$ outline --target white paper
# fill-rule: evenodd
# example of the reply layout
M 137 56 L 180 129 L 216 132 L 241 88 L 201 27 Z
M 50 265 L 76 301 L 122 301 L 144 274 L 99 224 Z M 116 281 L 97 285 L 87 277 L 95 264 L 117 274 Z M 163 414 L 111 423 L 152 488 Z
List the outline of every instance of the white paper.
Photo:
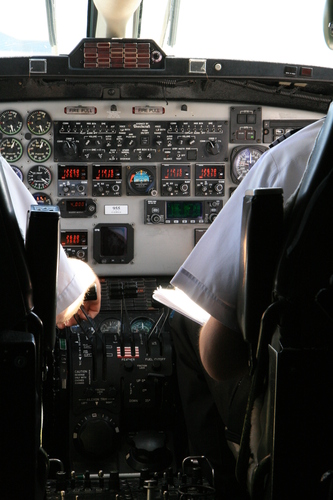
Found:
M 193 301 L 183 292 L 177 288 L 164 288 L 160 287 L 155 290 L 153 294 L 153 298 L 168 307 L 180 313 L 198 323 L 202 325 L 206 323 L 210 316 L 206 311 L 199 306 Z

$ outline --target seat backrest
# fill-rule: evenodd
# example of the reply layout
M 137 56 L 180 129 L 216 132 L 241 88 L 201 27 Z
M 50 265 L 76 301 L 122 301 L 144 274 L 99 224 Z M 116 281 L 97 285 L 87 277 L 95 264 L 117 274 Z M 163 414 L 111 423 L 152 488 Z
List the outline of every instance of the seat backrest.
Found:
M 281 244 L 283 217 L 283 192 L 281 188 L 260 188 L 253 190 L 248 190 L 245 194 L 243 201 L 243 207 L 240 256 L 240 275 L 237 308 L 238 322 L 245 341 L 249 343 L 254 357 L 258 340 L 261 316 L 271 301 L 275 270 Z
M 1 285 L 0 290 L 1 323 L 0 330 L 0 403 L 2 409 L 0 419 L 1 434 L 0 439 L 0 475 L 2 496 L 7 499 L 28 498 L 36 500 L 44 499 L 47 464 L 47 458 L 40 445 L 41 421 L 42 367 L 45 367 L 45 350 L 51 351 L 54 345 L 55 328 L 56 280 L 58 265 L 59 241 L 59 208 L 32 206 L 29 212 L 30 216 L 26 239 L 26 247 L 18 225 L 4 171 L 0 160 L 0 233 L 1 237 L 0 254 Z
M 10 196 L 5 175 L 0 161 L 0 232 L 1 238 L 0 253 L 1 275 L 0 300 L 1 308 L 1 329 L 12 329 L 21 327 L 21 322 L 25 320 L 30 311 L 33 309 L 32 286 L 27 264 L 23 238 L 19 228 Z
M 291 326 L 294 338 L 297 331 L 299 335 L 296 340 L 297 344 L 301 338 L 308 345 L 316 345 L 324 340 L 324 330 L 330 338 L 332 325 L 328 318 L 324 315 L 317 298 L 319 291 L 330 287 L 330 280 L 333 275 L 333 238 L 331 229 L 332 224 L 333 174 L 333 106 L 331 105 L 323 126 L 320 132 L 300 185 L 292 201 L 285 224 L 285 238 L 276 271 L 275 281 L 273 293 L 276 300 L 283 300 L 289 305 L 281 319 L 281 327 L 289 325 L 289 337 L 291 337 Z M 318 331 L 317 326 L 321 324 L 321 333 L 314 336 L 313 331 Z
M 0 161 L 0 233 L 1 237 L 0 254 L 1 281 L 0 294 L 1 319 L 0 334 L 0 403 L 2 409 L 0 419 L 1 434 L 0 439 L 0 475 L 2 495 L 9 500 L 21 497 L 32 498 L 42 498 L 36 470 L 39 451 L 40 417 L 36 395 L 37 383 L 37 354 L 35 338 L 33 334 L 35 329 L 40 333 L 40 322 L 33 312 L 33 290 L 27 263 L 27 256 L 24 245 L 24 241 L 19 228 L 13 207 L 4 171 Z
M 293 498 L 311 493 L 311 498 L 329 498 L 320 496 L 320 479 L 333 465 L 331 453 L 333 442 L 331 404 L 329 395 L 333 392 L 333 236 L 331 229 L 333 225 L 333 109 L 331 105 L 300 184 L 292 199 L 288 201 L 283 224 L 283 236 L 278 247 L 278 258 L 273 262 L 274 278 L 271 290 L 272 300 L 268 308 L 260 313 L 260 303 L 255 303 L 255 329 L 250 331 L 241 321 L 243 332 L 251 331 L 250 338 L 258 336 L 257 364 L 254 374 L 236 470 L 238 478 L 252 487 L 252 498 Z M 249 475 L 249 459 L 254 450 L 249 446 L 255 432 L 259 432 L 258 447 L 255 452 L 254 468 Z M 260 426 L 254 424 L 253 411 L 255 404 L 262 397 L 264 401 L 261 413 Z M 252 249 L 245 248 L 242 260 L 249 264 L 242 268 L 249 274 L 248 266 L 252 266 L 249 256 L 258 249 L 256 243 Z M 252 269 L 250 276 L 261 276 L 261 261 L 253 260 L 257 268 Z M 258 492 L 258 484 L 263 488 L 269 484 L 268 493 L 265 497 L 262 491 Z M 253 292 L 253 287 L 244 287 L 244 293 Z M 256 330 L 256 325 L 261 314 L 260 329 Z M 239 305 L 247 305 L 245 298 Z M 267 280 L 272 283 L 270 274 Z

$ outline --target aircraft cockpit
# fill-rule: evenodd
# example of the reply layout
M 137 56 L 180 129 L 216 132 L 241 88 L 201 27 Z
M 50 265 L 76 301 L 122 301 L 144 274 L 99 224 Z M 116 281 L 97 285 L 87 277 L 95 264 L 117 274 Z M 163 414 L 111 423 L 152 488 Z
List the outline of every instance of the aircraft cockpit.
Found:
M 203 3 L 186 0 L 70 0 L 33 0 L 28 3 L 11 0 L 0 20 L 0 154 L 37 204 L 29 214 L 33 237 L 26 238 L 29 263 L 33 262 L 37 277 L 32 286 L 43 289 L 50 276 L 49 261 L 57 262 L 51 229 L 67 258 L 88 264 L 101 284 L 101 308 L 95 318 L 77 316 L 76 324 L 57 329 L 51 313 L 48 341 L 43 342 L 44 333 L 33 337 L 36 321 L 27 323 L 28 338 L 8 321 L 0 335 L 2 419 L 0 497 L 5 499 L 49 500 L 72 499 L 237 499 L 278 498 L 272 485 L 265 497 L 241 487 L 234 476 L 235 458 L 224 440 L 224 426 L 217 406 L 201 392 L 206 378 L 201 372 L 191 387 L 176 347 L 172 305 L 157 299 L 156 291 L 173 290 L 171 280 L 206 233 L 259 159 L 304 128 L 324 121 L 332 100 L 333 62 L 332 45 L 333 2 L 282 2 L 273 6 L 262 0 L 238 1 L 231 5 L 212 0 Z M 1 250 L 2 267 L 11 279 L 10 246 Z M 197 264 L 208 269 L 219 257 L 202 251 Z M 42 292 L 43 309 L 54 303 L 52 292 Z M 51 224 L 35 221 L 46 213 Z M 5 303 L 8 284 L 6 278 L 1 301 Z

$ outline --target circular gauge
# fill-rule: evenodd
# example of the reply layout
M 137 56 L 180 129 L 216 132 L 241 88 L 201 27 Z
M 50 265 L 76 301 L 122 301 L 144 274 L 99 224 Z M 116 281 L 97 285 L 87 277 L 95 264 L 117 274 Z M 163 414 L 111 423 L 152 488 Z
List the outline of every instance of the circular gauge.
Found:
M 52 205 L 52 201 L 50 196 L 46 194 L 42 193 L 33 193 L 33 196 L 36 201 L 38 205 Z
M 0 143 L 0 153 L 9 163 L 18 161 L 22 156 L 23 152 L 23 147 L 21 143 L 18 139 L 14 138 L 5 138 L 7 139 L 3 139 Z
M 6 110 L 0 114 L 0 129 L 4 134 L 11 135 L 17 134 L 22 129 L 23 123 L 21 115 L 17 112 L 13 110 Z
M 154 325 L 154 323 L 151 319 L 143 317 L 142 318 L 138 318 L 132 321 L 130 328 L 132 333 L 140 333 L 149 334 L 152 329 Z
M 239 184 L 244 178 L 249 171 L 266 150 L 268 148 L 257 146 L 250 146 L 246 147 L 238 147 L 234 148 L 231 154 L 231 177 L 234 183 Z
M 120 334 L 121 330 L 121 321 L 117 319 L 109 318 L 102 322 L 99 328 L 101 333 L 113 333 Z
M 12 170 L 14 171 L 21 181 L 23 181 L 23 174 L 20 168 L 17 167 L 13 165 L 11 165 Z
M 51 171 L 43 165 L 37 165 L 32 167 L 31 167 L 27 174 L 27 181 L 29 185 L 33 188 L 37 190 L 42 190 L 46 189 L 50 186 L 52 179 Z
M 51 129 L 52 123 L 50 116 L 47 112 L 40 110 L 31 112 L 27 119 L 27 126 L 30 132 L 37 135 L 42 135 L 47 133 Z
M 140 195 L 144 195 L 149 194 L 154 187 L 155 183 L 155 179 L 153 173 L 147 168 L 143 169 L 137 168 L 130 171 L 128 175 L 128 184 L 131 191 L 136 194 Z
M 35 138 L 30 141 L 27 148 L 27 152 L 30 159 L 34 161 L 39 163 L 47 161 L 50 158 L 52 150 L 50 143 L 46 139 L 40 138 Z

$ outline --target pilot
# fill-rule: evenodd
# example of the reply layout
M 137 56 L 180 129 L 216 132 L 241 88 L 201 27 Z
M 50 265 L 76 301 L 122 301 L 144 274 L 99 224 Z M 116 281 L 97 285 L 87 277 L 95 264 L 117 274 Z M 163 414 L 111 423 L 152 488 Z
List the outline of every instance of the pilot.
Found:
M 68 259 L 62 247 L 60 247 L 57 293 L 56 323 L 59 329 L 75 324 L 74 313 L 85 319 L 84 314 L 79 307 L 83 305 L 86 313 L 93 318 L 97 315 L 100 309 L 101 296 L 100 283 L 97 277 L 90 267 L 85 263 L 76 259 Z M 37 203 L 31 194 L 24 185 L 4 158 L 0 157 L 0 167 L 4 170 L 15 213 L 22 236 L 25 237 L 26 229 L 27 213 L 32 205 Z M 84 301 L 85 294 L 90 287 L 96 285 L 97 298 L 93 300 Z
M 197 324 L 178 313 L 173 313 L 170 323 L 172 327 L 177 360 L 179 384 L 189 439 L 190 453 L 206 455 L 218 467 L 223 471 L 227 449 L 223 434 L 225 426 L 227 433 L 237 439 L 241 434 L 250 382 L 248 371 L 248 352 L 237 322 L 236 304 L 239 276 L 239 265 L 242 205 L 243 198 L 246 190 L 261 187 L 283 187 L 285 203 L 299 184 L 323 123 L 323 118 L 297 132 L 267 151 L 256 163 L 239 186 L 173 278 L 171 282 L 211 315 L 201 329 Z

